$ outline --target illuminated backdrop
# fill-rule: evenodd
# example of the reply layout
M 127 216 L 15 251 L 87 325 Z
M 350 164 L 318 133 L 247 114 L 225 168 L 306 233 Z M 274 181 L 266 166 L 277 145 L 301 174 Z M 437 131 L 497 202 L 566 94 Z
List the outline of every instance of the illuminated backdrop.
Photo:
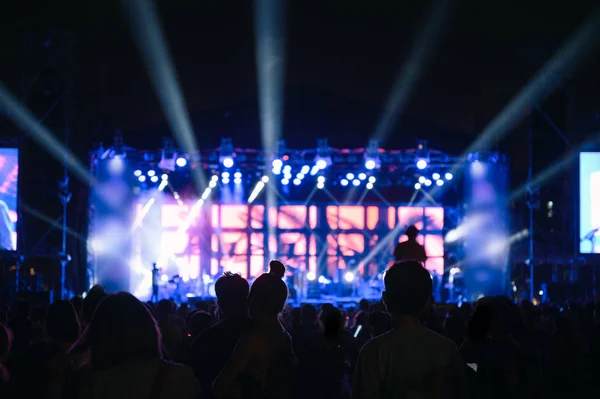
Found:
M 262 273 L 270 258 L 277 257 L 292 268 L 298 267 L 303 262 L 310 270 L 337 280 L 339 270 L 350 269 L 371 275 L 387 263 L 392 253 L 394 242 L 368 265 L 363 265 L 361 261 L 377 244 L 386 235 L 399 224 L 403 227 L 415 224 L 422 234 L 418 239 L 425 246 L 429 259 L 425 267 L 438 273 L 444 273 L 444 247 L 443 243 L 444 211 L 442 207 L 322 205 L 283 205 L 271 209 L 266 216 L 264 205 L 207 205 L 186 231 L 181 231 L 180 227 L 192 208 L 185 204 L 161 202 L 154 207 L 156 214 L 146 216 L 134 238 L 134 260 L 145 263 L 148 270 L 154 260 L 169 276 L 178 274 L 186 280 L 196 278 L 204 274 L 217 275 L 224 271 L 235 272 L 252 279 Z M 275 226 L 275 236 L 268 237 L 268 224 Z M 137 213 L 141 212 L 143 205 L 137 205 Z

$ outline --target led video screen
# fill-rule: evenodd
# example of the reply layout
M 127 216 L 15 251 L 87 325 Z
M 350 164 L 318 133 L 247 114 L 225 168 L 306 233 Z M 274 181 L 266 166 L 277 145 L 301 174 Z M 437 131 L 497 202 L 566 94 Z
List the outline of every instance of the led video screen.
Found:
M 580 253 L 586 254 L 595 253 L 600 253 L 600 152 L 581 152 L 580 157 L 579 179 L 580 191 L 579 211 L 580 227 L 579 235 L 580 241 Z
M 148 265 L 154 262 L 169 276 L 177 274 L 185 278 L 194 279 L 205 274 L 214 276 L 225 271 L 238 273 L 247 278 L 254 278 L 261 274 L 271 257 L 279 258 L 292 269 L 305 267 L 310 271 L 333 278 L 345 269 L 358 270 L 361 275 L 370 276 L 380 271 L 390 259 L 396 242 L 392 241 L 368 264 L 362 263 L 366 256 L 377 247 L 380 241 L 397 226 L 403 231 L 406 226 L 413 224 L 422 231 L 417 240 L 424 245 L 429 258 L 426 264 L 426 268 L 440 274 L 444 272 L 444 247 L 443 243 L 444 211 L 442 207 L 379 206 L 295 205 L 284 205 L 270 209 L 266 216 L 264 205 L 209 205 L 187 224 L 186 220 L 191 213 L 191 206 L 160 201 L 156 205 L 154 217 L 150 211 L 139 231 L 137 243 L 134 247 L 136 261 Z M 144 208 L 140 203 L 137 208 L 139 214 Z M 401 236 L 400 241 L 406 240 L 406 236 Z M 180 227 L 189 224 L 186 230 Z M 152 224 L 148 219 L 156 220 Z
M 19 151 L 15 148 L 0 148 L 0 212 L 1 216 L 0 223 L 0 250 L 7 251 L 14 251 L 17 247 L 17 226 L 18 212 L 17 214 L 18 198 L 19 158 Z

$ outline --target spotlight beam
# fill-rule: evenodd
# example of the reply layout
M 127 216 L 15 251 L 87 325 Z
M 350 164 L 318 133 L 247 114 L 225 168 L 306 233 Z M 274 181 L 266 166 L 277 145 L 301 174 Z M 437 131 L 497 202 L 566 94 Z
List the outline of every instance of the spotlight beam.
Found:
M 451 0 L 443 0 L 436 3 L 433 10 L 427 14 L 427 18 L 422 25 L 410 50 L 408 57 L 397 74 L 391 92 L 373 135 L 373 139 L 384 141 L 392 130 L 397 120 L 412 97 L 412 93 L 417 85 L 426 66 L 429 57 L 433 52 L 438 38 L 449 20 L 453 10 L 455 2 Z
M 582 64 L 585 57 L 597 44 L 600 40 L 600 8 L 597 8 L 575 33 L 573 33 L 555 54 L 530 80 L 526 85 L 486 127 L 476 140 L 466 149 L 465 154 L 482 150 L 488 148 L 502 139 L 527 115 L 535 104 L 538 104 L 550 94 L 547 88 L 547 82 L 553 79 L 564 77 L 573 72 Z
M 91 186 L 96 186 L 95 180 L 72 152 L 58 140 L 55 137 L 52 132 L 40 123 L 32 112 L 20 103 L 2 82 L 0 82 L 0 110 L 19 127 L 57 160 L 65 164 L 72 173 L 83 182 Z
M 277 144 L 281 137 L 283 106 L 283 90 L 285 66 L 285 18 L 286 0 L 256 0 L 254 10 L 255 50 L 261 131 L 262 146 L 265 152 L 265 170 L 270 171 L 270 157 L 275 153 Z M 277 206 L 277 199 L 274 191 L 267 188 L 266 197 L 266 207 L 267 211 Z M 269 238 L 275 236 L 276 232 L 275 227 L 269 224 L 268 231 Z M 274 178 L 273 173 L 269 171 L 267 175 L 270 179 Z
M 168 48 L 153 1 L 139 0 L 123 0 L 123 7 L 129 22 L 134 40 L 143 58 L 149 76 L 178 146 L 190 155 L 198 152 L 198 148 L 185 101 Z M 205 175 L 200 168 L 193 168 L 193 179 L 198 191 L 207 184 Z

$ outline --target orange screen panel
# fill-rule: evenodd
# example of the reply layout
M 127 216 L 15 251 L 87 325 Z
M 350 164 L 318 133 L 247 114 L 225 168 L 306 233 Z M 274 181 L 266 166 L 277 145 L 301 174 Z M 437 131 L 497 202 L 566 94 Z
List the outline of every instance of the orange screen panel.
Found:
M 345 256 L 353 256 L 363 254 L 365 249 L 364 236 L 361 234 L 338 234 L 338 243 L 340 248 L 340 252 Z
M 326 209 L 326 217 L 328 225 L 331 230 L 337 230 L 338 228 L 338 207 L 336 206 L 327 206 Z
M 264 255 L 264 234 L 262 233 L 253 233 L 250 235 L 251 243 L 250 253 L 254 255 Z
M 189 214 L 190 208 L 186 205 L 182 206 L 175 204 L 166 204 L 161 206 L 161 211 L 162 227 L 169 228 L 178 227 L 183 225 Z
M 443 274 L 444 268 L 444 259 L 442 258 L 428 258 L 425 264 L 426 269 L 434 272 L 438 274 Z
M 442 235 L 426 235 L 424 241 L 425 250 L 428 257 L 440 257 L 444 255 L 444 243 Z
M 339 229 L 347 230 L 350 229 L 364 229 L 365 225 L 364 221 L 365 213 L 365 208 L 361 206 L 341 206 L 338 208 L 339 216 Z
M 264 206 L 260 205 L 256 205 L 258 206 L 253 206 L 249 209 L 251 209 L 251 228 L 254 229 L 262 229 L 264 224 L 263 222 L 264 218 Z
M 399 224 L 403 226 L 409 226 L 413 225 L 419 230 L 423 230 L 423 208 L 419 207 L 399 207 L 398 212 Z
M 434 230 L 439 231 L 443 230 L 444 224 L 444 207 L 426 207 L 425 210 L 425 230 Z
M 221 228 L 242 229 L 247 228 L 248 216 L 248 205 L 221 205 L 220 209 L 221 223 Z
M 379 208 L 374 206 L 371 206 L 367 207 L 367 229 L 372 230 L 376 228 L 378 224 L 379 220 Z
M 307 214 L 307 208 L 304 206 L 281 206 L 279 209 L 278 225 L 279 229 L 300 229 L 304 227 L 306 222 Z

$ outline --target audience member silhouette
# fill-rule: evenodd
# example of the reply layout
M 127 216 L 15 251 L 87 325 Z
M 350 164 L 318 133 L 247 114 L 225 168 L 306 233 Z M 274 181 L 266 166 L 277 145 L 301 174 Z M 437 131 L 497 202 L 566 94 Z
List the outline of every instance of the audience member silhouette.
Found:
M 8 371 L 5 366 L 5 363 L 7 360 L 11 351 L 12 339 L 12 334 L 9 328 L 0 323 L 0 398 L 8 398 L 12 395 L 10 376 Z
M 463 364 L 456 346 L 449 340 L 421 326 L 418 317 L 431 299 L 432 283 L 429 273 L 417 262 L 405 262 L 393 265 L 386 273 L 384 280 L 385 289 L 383 300 L 392 317 L 394 327 L 391 331 L 373 339 L 366 344 L 361 351 L 355 373 L 353 398 L 380 398 L 437 397 L 463 398 L 468 396 L 468 385 Z
M 70 367 L 70 360 L 67 353 L 72 344 L 79 338 L 80 326 L 75 310 L 70 302 L 65 300 L 58 300 L 51 304 L 46 315 L 46 333 L 45 337 L 29 346 L 24 355 L 16 364 L 17 372 L 16 386 L 20 394 L 24 397 L 64 398 L 63 386 L 68 382 Z M 31 381 L 37 381 L 33 385 Z
M 82 318 L 81 323 L 85 326 L 89 323 L 98 305 L 107 295 L 103 287 L 99 285 L 94 285 L 89 291 L 87 295 L 83 300 L 82 309 Z
M 261 275 L 254 282 L 249 293 L 249 309 L 252 320 L 252 326 L 248 332 L 242 336 L 229 360 L 213 384 L 213 392 L 216 397 L 228 397 L 233 395 L 244 398 L 276 399 L 285 399 L 293 397 L 294 389 L 294 379 L 296 371 L 296 359 L 294 354 L 290 337 L 279 321 L 279 313 L 283 310 L 288 294 L 287 286 L 283 281 L 285 266 L 280 261 L 270 261 L 270 272 Z
M 388 313 L 381 311 L 375 311 L 369 314 L 368 323 L 370 333 L 372 337 L 376 337 L 384 334 L 392 329 L 392 321 L 390 316 Z
M 415 226 L 409 226 L 404 234 L 409 238 L 405 241 L 397 244 L 394 250 L 394 257 L 396 262 L 416 261 L 421 263 L 426 261 L 427 257 L 424 247 L 416 241 L 419 231 Z
M 251 321 L 248 315 L 248 306 L 249 284 L 241 275 L 226 272 L 215 282 L 215 291 L 219 311 L 222 317 L 221 321 L 199 334 L 193 343 L 190 350 L 190 363 L 199 381 L 204 395 L 209 398 L 213 397 L 212 392 L 212 384 L 231 356 L 240 338 L 250 327 Z
M 107 297 L 101 301 L 84 333 L 72 348 L 72 352 L 89 351 L 89 362 L 86 368 L 81 370 L 76 394 L 81 399 L 110 398 L 136 399 L 149 398 L 198 398 L 200 390 L 192 371 L 185 366 L 164 361 L 162 356 L 160 331 L 155 320 L 142 303 L 129 293 L 118 293 Z
M 158 302 L 155 310 L 156 318 L 162 337 L 162 345 L 166 352 L 164 355 L 169 359 L 174 361 L 177 357 L 183 341 L 185 332 L 182 329 L 177 321 L 174 313 L 175 309 L 175 304 L 169 300 L 163 299 Z
M 12 352 L 18 356 L 25 350 L 32 340 L 34 335 L 34 325 L 31 319 L 32 307 L 32 303 L 24 299 L 20 299 L 15 302 L 14 308 L 17 314 L 13 318 L 8 321 L 8 326 L 13 333 Z

